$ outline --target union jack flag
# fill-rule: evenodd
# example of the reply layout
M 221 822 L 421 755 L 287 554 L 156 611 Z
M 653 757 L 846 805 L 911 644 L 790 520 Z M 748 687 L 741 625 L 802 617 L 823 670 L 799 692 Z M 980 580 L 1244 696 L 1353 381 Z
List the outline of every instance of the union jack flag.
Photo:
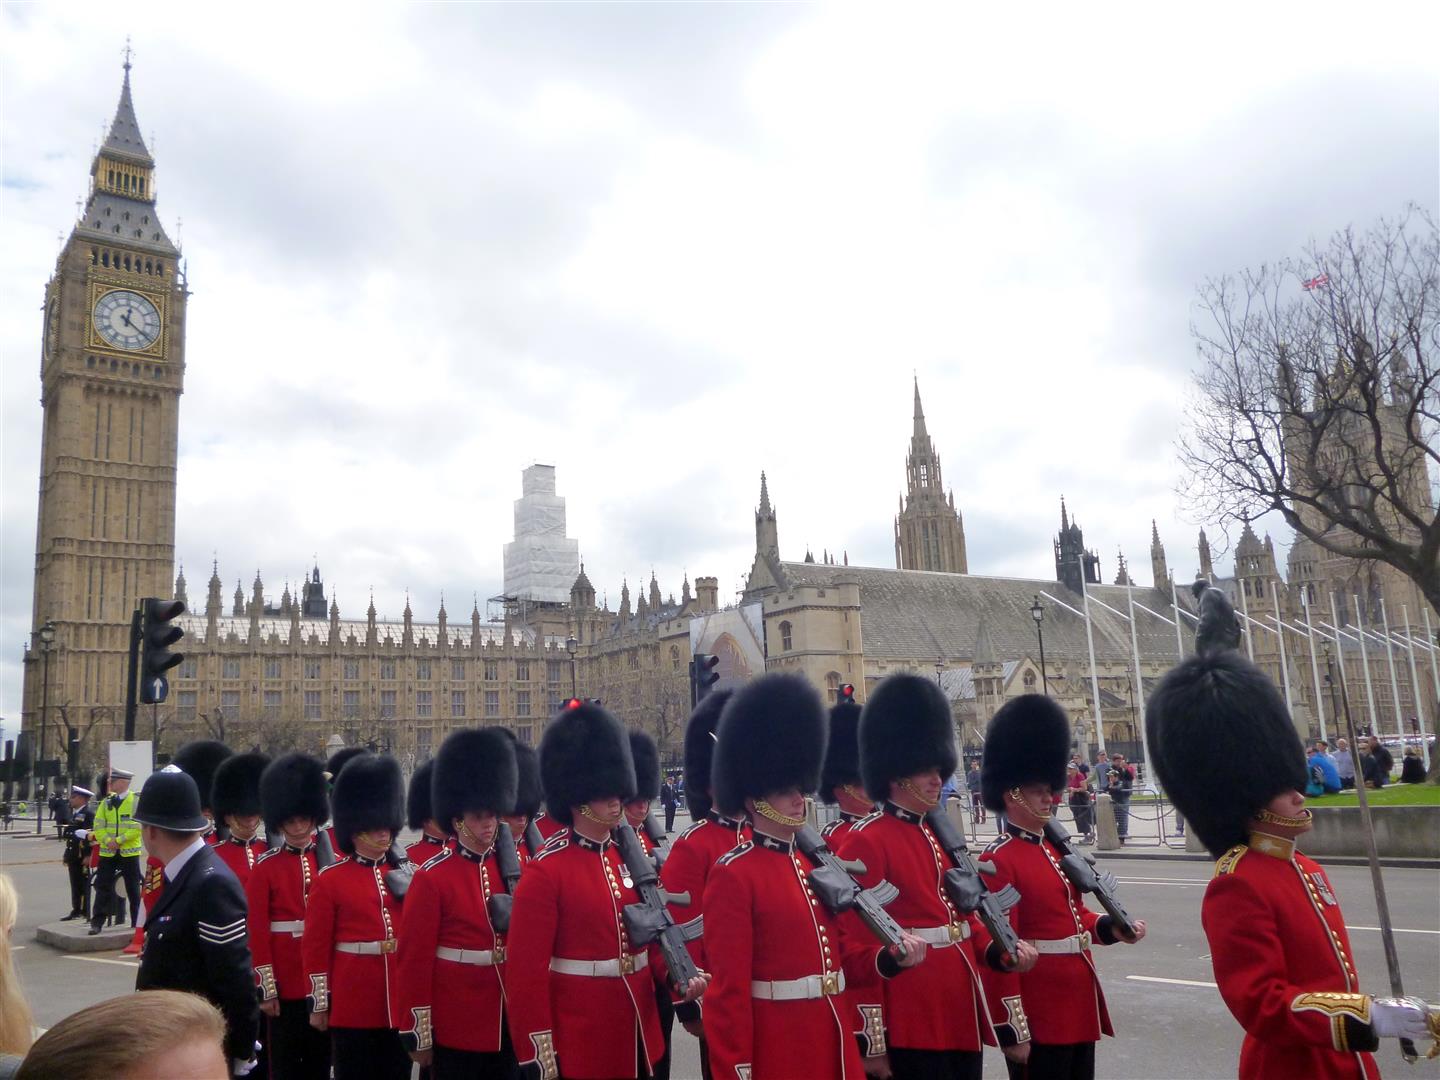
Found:
M 1328 274 L 1323 273 L 1303 282 L 1303 288 L 1307 291 L 1311 291 L 1315 289 L 1328 286 L 1329 281 Z

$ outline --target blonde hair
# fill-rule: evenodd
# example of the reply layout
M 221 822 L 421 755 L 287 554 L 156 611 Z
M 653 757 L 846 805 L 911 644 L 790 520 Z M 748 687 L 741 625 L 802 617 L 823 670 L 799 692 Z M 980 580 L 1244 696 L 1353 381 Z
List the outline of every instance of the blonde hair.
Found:
M 192 1040 L 210 1040 L 220 1050 L 226 1029 L 220 1012 L 203 997 L 178 991 L 152 990 L 107 1000 L 66 1017 L 37 1039 L 16 1074 L 15 1080 L 72 1080 L 76 1077 L 118 1077 L 136 1074 L 155 1055 Z
M 21 989 L 14 965 L 11 943 L 11 934 L 18 919 L 18 896 L 13 883 L 8 875 L 0 874 L 0 1053 L 23 1054 L 29 1049 L 34 1038 L 32 1013 Z

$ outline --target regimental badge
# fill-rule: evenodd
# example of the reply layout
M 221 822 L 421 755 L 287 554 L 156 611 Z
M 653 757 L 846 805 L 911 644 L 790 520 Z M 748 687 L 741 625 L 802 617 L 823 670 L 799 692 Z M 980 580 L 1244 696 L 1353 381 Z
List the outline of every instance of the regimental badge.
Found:
M 1328 886 L 1328 883 L 1322 875 L 1318 873 L 1312 873 L 1310 876 L 1313 885 L 1317 893 L 1324 902 L 1330 906 L 1336 906 L 1338 902 Z
M 628 873 L 623 875 L 621 880 L 623 885 L 627 888 L 633 888 L 633 879 Z

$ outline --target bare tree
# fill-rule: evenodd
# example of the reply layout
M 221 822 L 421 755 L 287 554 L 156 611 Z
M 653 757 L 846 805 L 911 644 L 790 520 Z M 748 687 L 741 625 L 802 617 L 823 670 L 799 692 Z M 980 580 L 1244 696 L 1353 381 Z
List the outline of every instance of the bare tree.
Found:
M 1426 212 L 1412 206 L 1397 220 L 1382 220 L 1362 236 L 1349 228 L 1294 259 L 1206 282 L 1198 292 L 1202 319 L 1191 328 L 1202 364 L 1188 422 L 1178 444 L 1186 477 L 1183 489 L 1207 520 L 1242 523 L 1276 510 L 1297 533 L 1337 556 L 1388 563 L 1416 582 L 1425 598 L 1440 614 L 1440 519 L 1436 512 L 1436 470 L 1440 463 L 1440 229 Z

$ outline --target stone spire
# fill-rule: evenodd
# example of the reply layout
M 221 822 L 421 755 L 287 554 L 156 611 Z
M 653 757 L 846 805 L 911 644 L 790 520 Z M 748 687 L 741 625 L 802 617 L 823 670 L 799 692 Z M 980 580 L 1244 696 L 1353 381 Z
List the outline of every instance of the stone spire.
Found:
M 1199 532 L 1198 543 L 1199 570 L 1198 574 L 1199 578 L 1209 581 L 1214 581 L 1214 570 L 1210 546 L 1203 527 Z
M 137 120 L 133 103 L 130 78 L 131 66 L 129 45 L 127 41 L 126 56 L 123 67 L 124 73 L 121 94 L 109 133 L 101 149 L 102 154 L 124 157 L 152 167 L 155 163 L 146 146 Z
M 916 377 L 914 385 L 914 425 L 910 449 L 906 461 L 906 492 L 901 500 L 901 510 L 894 522 L 897 568 L 961 574 L 968 572 L 968 559 L 962 517 L 955 508 L 952 494 L 947 497 L 942 476 L 941 461 L 927 430 Z
M 174 592 L 174 599 L 186 604 L 188 609 L 189 604 L 187 592 L 187 585 L 183 569 L 183 564 L 181 564 L 175 581 Z
M 1152 577 L 1154 589 L 1168 591 L 1171 586 L 1171 580 L 1164 548 L 1158 533 L 1158 527 L 1152 518 L 1152 539 L 1150 551 L 1152 563 Z
M 1118 586 L 1127 586 L 1135 584 L 1130 576 L 1123 552 L 1117 555 L 1117 562 L 1118 566 L 1116 578 L 1114 584 Z
M 245 613 L 245 602 L 243 590 L 240 580 L 237 578 L 237 584 L 233 599 L 233 604 L 232 615 L 235 617 L 242 617 Z
M 652 567 L 652 574 L 649 585 L 649 592 L 648 597 L 649 607 L 652 612 L 658 611 L 663 605 L 660 588 L 655 572 Z
M 206 608 L 206 615 L 218 617 L 221 612 L 222 604 L 222 586 L 218 571 L 218 559 L 212 566 L 212 575 L 209 581 Z
M 619 616 L 622 622 L 628 621 L 632 613 L 628 583 L 628 579 L 622 579 L 622 584 L 621 599 L 619 611 Z
M 756 550 L 758 555 L 767 555 L 778 559 L 778 531 L 777 516 L 772 506 L 769 495 L 766 475 L 762 470 L 761 479 L 760 504 L 755 513 Z
M 918 374 L 914 378 L 914 390 L 913 441 L 929 443 L 929 439 L 918 385 Z
M 692 593 L 687 571 L 683 579 L 681 601 L 682 606 L 690 603 L 692 599 Z

